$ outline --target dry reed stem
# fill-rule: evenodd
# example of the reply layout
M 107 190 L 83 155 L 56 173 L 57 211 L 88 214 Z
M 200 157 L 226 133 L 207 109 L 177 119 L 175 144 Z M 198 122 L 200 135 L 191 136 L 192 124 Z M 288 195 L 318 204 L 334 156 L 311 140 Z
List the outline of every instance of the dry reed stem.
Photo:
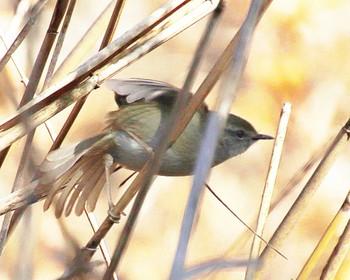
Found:
M 134 61 L 177 34 L 210 12 L 212 7 L 211 3 L 205 0 L 191 1 L 178 1 L 168 3 L 137 24 L 132 28 L 110 44 L 64 78 L 40 94 L 40 96 L 34 99 L 17 111 L 17 113 L 0 124 L 0 151 L 7 147 L 27 133 L 29 130 L 33 129 L 77 100 L 88 94 L 91 90 L 95 89 L 97 85 Z M 170 29 L 179 22 L 171 22 L 167 29 L 171 30 L 171 33 L 166 33 L 167 37 L 163 36 L 160 40 L 156 39 L 158 35 L 163 33 L 167 30 L 159 24 L 166 22 L 173 13 L 178 12 L 178 20 L 181 21 L 183 17 L 182 13 L 186 13 L 187 4 L 191 9 L 186 19 L 185 25 L 176 25 L 181 29 Z M 137 55 L 133 55 L 133 53 L 126 49 L 147 34 L 150 34 L 148 45 L 144 43 L 137 50 Z M 118 56 L 118 62 L 121 61 L 120 53 L 128 58 L 123 60 L 120 65 L 113 60 Z M 27 127 L 23 127 L 22 120 L 24 116 L 28 119 L 27 123 Z M 191 12 L 195 15 L 191 22 Z M 197 7 L 193 7 L 196 3 Z
M 59 30 L 60 25 L 64 16 L 68 3 L 69 2 L 58 2 L 55 7 L 48 30 L 47 29 L 46 35 L 39 51 L 39 53 L 36 59 L 23 95 L 19 105 L 19 109 L 20 108 L 29 103 L 32 99 L 34 95 L 37 90 L 38 85 L 42 76 L 44 68 L 47 62 L 48 57 L 53 46 Z M 28 119 L 28 115 L 24 114 L 19 120 L 22 126 L 25 130 L 30 127 L 30 123 Z M 0 156 L 0 165 L 1 167 L 9 151 L 11 145 L 7 145 L 5 150 L 1 149 Z M 26 143 L 30 146 L 29 142 Z
M 298 184 L 299 185 L 303 178 L 305 178 L 312 168 L 313 169 L 317 162 L 319 162 L 324 155 L 326 149 L 329 145 L 331 141 L 326 141 L 328 142 L 318 149 L 304 165 L 293 174 L 292 178 L 284 188 L 279 193 L 272 203 L 270 209 L 270 213 L 276 210 L 278 205 L 279 206 L 282 204 L 283 200 L 287 198 L 295 188 Z M 232 244 L 231 247 L 223 254 L 226 256 L 229 254 L 235 255 L 243 250 L 244 245 L 246 245 L 250 237 L 250 231 L 246 229 L 246 230 L 241 233 Z M 257 221 L 254 222 L 256 225 Z
M 179 122 L 181 114 L 177 113 L 182 111 L 187 103 L 185 95 L 189 90 L 189 88 L 193 82 L 195 75 L 198 71 L 199 64 L 204 54 L 205 49 L 209 42 L 210 35 L 215 24 L 220 13 L 214 11 L 214 14 L 209 22 L 205 31 L 199 43 L 188 75 L 183 88 L 180 92 L 172 110 L 169 120 L 155 145 L 154 154 L 148 163 L 148 167 L 145 166 L 147 174 L 144 178 L 141 186 L 138 186 L 140 190 L 136 198 L 126 224 L 123 230 L 112 259 L 111 265 L 107 270 L 104 276 L 104 279 L 109 279 L 112 273 L 117 267 L 124 251 L 130 239 L 132 230 L 145 198 L 155 175 L 160 167 L 162 158 L 173 140 L 172 133 L 172 129 Z M 221 12 L 222 8 L 220 4 L 218 10 Z
M 229 57 L 227 64 L 231 63 L 227 77 L 224 82 L 222 92 L 218 99 L 216 107 L 217 113 L 210 116 L 204 134 L 201 144 L 194 172 L 194 179 L 187 203 L 184 215 L 182 222 L 180 235 L 169 279 L 181 279 L 185 271 L 184 267 L 187 250 L 195 216 L 203 192 L 202 190 L 211 168 L 215 149 L 220 134 L 223 128 L 232 103 L 246 64 L 249 48 L 253 33 L 258 22 L 266 8 L 264 1 L 252 1 L 246 18 L 239 32 L 231 42 L 237 42 L 237 46 L 232 53 L 234 55 Z M 191 112 L 188 105 L 185 112 L 189 113 Z M 211 76 L 211 71 L 207 77 Z M 198 92 L 200 89 L 196 93 L 198 98 Z M 197 96 L 195 95 L 192 100 Z
M 56 37 L 59 31 L 62 20 L 65 16 L 68 2 L 58 2 L 55 7 L 49 27 L 36 59 L 27 85 L 19 105 L 21 107 L 30 101 L 34 96 L 45 68 L 50 53 L 54 45 Z M 33 129 L 27 136 L 14 182 L 12 189 L 12 192 L 16 191 L 23 182 L 24 171 L 28 166 L 28 159 L 31 160 L 30 154 L 35 131 Z M 4 219 L 1 230 L 0 254 L 3 251 L 8 234 L 11 230 L 11 221 L 13 213 L 7 213 Z M 28 258 L 28 261 L 24 261 L 18 258 L 18 265 L 22 265 L 23 275 L 30 275 L 32 264 L 30 260 L 32 258 Z M 33 234 L 30 219 L 31 218 L 30 211 L 27 214 L 27 226 L 23 234 L 24 234 L 22 240 L 29 238 Z M 6 147 L 8 148 L 0 153 L 0 159 L 2 165 L 10 147 Z M 29 242 L 24 242 L 20 250 L 26 252 L 32 244 Z M 23 117 L 22 121 L 25 127 L 27 124 L 27 119 Z M 35 16 L 37 16 L 37 11 L 34 12 Z M 35 7 L 40 9 L 40 5 Z M 19 40 L 18 43 L 23 42 Z M 24 35 L 25 31 L 21 34 Z
M 56 4 L 48 30 L 34 65 L 26 88 L 19 106 L 20 107 L 27 103 L 34 95 L 41 77 L 42 77 L 44 68 L 47 63 L 48 56 L 53 46 L 67 7 L 67 3 Z M 23 175 L 28 163 L 28 159 L 30 159 L 31 147 L 35 131 L 31 131 L 27 136 L 24 146 L 19 165 L 11 192 L 18 190 L 20 185 L 23 185 Z M 10 229 L 10 221 L 13 213 L 7 213 L 4 220 L 1 230 L 0 254 L 2 252 L 5 245 L 8 233 Z M 9 149 L 9 147 L 0 154 L 2 164 L 9 150 Z M 27 123 L 27 119 L 22 119 L 25 127 Z
M 321 275 L 320 280 L 328 280 L 335 279 L 337 273 L 342 264 L 345 265 L 349 265 L 343 262 L 350 249 L 350 212 L 350 197 L 348 194 L 346 201 L 345 201 L 341 210 L 344 212 L 344 217 L 346 214 L 347 222 L 346 226 L 343 231 L 342 235 L 341 235 L 337 244 L 328 260 L 327 264 L 324 268 Z M 334 230 L 336 229 L 331 229 Z
M 107 46 L 112 40 L 120 18 L 124 5 L 125 1 L 121 0 L 116 3 L 108 25 L 102 41 L 100 46 L 100 50 Z M 70 127 L 69 121 L 74 122 L 70 120 L 75 120 L 76 117 L 80 109 L 83 105 L 86 99 L 85 97 L 77 101 L 69 117 L 72 117 L 65 124 L 62 130 Z M 108 249 L 105 243 L 104 239 L 102 239 L 99 245 L 102 255 L 105 261 L 107 268 L 110 264 L 111 260 Z M 98 230 L 99 225 L 93 213 L 89 213 L 85 207 L 84 211 L 92 229 L 94 233 Z M 114 272 L 110 278 L 113 279 L 118 279 L 118 275 Z M 108 6 L 104 11 L 109 11 Z
M 72 51 L 67 57 L 54 74 L 52 79 L 55 80 L 65 73 L 74 65 L 79 61 L 79 62 L 86 53 L 83 48 L 89 47 L 91 43 L 95 43 L 97 34 L 105 23 L 107 15 L 113 6 L 112 5 L 112 1 L 104 10 L 94 22 L 90 27 L 84 35 L 82 40 L 74 47 Z M 59 148 L 69 131 L 77 117 L 84 104 L 86 100 L 88 95 L 85 95 L 77 101 L 70 113 L 66 121 L 63 125 L 56 139 L 50 149 L 52 151 Z M 115 33 L 110 33 L 112 29 L 108 29 L 105 33 L 100 48 L 100 50 L 107 46 L 104 42 L 110 43 Z M 114 13 L 121 13 L 121 10 L 115 10 L 112 15 L 110 19 L 109 25 L 111 25 L 113 20 L 120 18 L 118 14 L 116 18 Z M 115 7 L 119 7 L 118 3 L 120 3 L 120 1 L 117 2 Z M 118 21 L 114 22 L 114 24 L 117 25 Z
M 270 206 L 274 189 L 279 166 L 288 125 L 290 115 L 291 111 L 291 103 L 284 103 L 281 114 L 279 124 L 277 131 L 275 143 L 273 149 L 268 172 L 260 206 L 258 217 L 257 227 L 256 232 L 258 236 L 263 236 L 264 229 L 270 209 Z M 250 262 L 258 259 L 261 247 L 261 241 L 255 234 L 252 245 L 249 258 Z M 245 277 L 246 280 L 254 278 L 255 271 L 256 269 L 256 265 L 248 265 Z
M 72 76 L 79 76 L 73 82 L 77 82 L 85 72 L 82 70 L 92 66 L 93 62 L 104 60 L 107 52 L 110 56 L 114 52 L 111 50 L 119 46 L 119 49 L 123 44 L 127 44 L 133 40 L 129 33 L 138 30 L 143 32 L 139 23 L 135 28 L 133 28 L 123 36 L 110 44 L 107 48 L 105 48 L 90 60 L 84 64 L 76 71 L 70 74 L 62 81 L 52 86 L 42 94 L 26 105 L 19 109 L 17 114 L 0 125 L 0 149 L 5 147 L 19 138 L 24 135 L 27 131 L 20 121 L 22 115 L 29 115 L 28 120 L 28 125 L 31 130 L 48 119 L 52 116 L 83 96 L 95 88 L 100 80 L 98 75 L 94 75 L 80 83 L 79 87 L 68 90 L 73 85 L 68 83 Z M 5 203 L 0 203 L 1 213 L 17 209 L 15 208 L 26 203 L 25 196 L 29 194 L 25 192 L 23 193 L 13 194 L 8 198 L 4 198 Z M 155 16 L 159 17 L 159 13 L 154 13 L 142 22 L 154 25 Z M 161 9 L 163 16 L 170 13 L 168 4 L 165 9 Z M 45 194 L 44 190 L 40 190 L 37 195 L 40 200 Z M 209 1 L 205 1 L 204 5 L 210 5 Z M 6 203 L 11 201 L 14 202 L 10 205 Z M 26 197 L 32 201 L 33 197 Z M 182 30 L 177 30 L 176 34 L 180 32 Z M 145 29 L 149 29 L 148 25 Z M 198 20 L 198 14 L 196 19 Z
M 328 249 L 329 242 L 339 230 L 341 226 L 342 227 L 349 221 L 350 217 L 350 192 L 349 192 L 343 204 L 329 226 L 316 247 L 309 258 L 305 263 L 297 279 L 300 280 L 305 280 L 309 279 L 311 273 L 315 267 L 323 253 Z
M 19 106 L 21 107 L 31 101 L 34 95 L 37 90 L 38 85 L 43 74 L 44 68 L 47 63 L 48 58 L 53 47 L 55 43 L 57 37 L 60 31 L 60 27 L 63 21 L 69 2 L 65 1 L 61 2 L 59 1 L 56 5 L 52 15 L 51 21 L 42 44 L 30 75 L 28 83 Z M 24 121 L 25 119 L 21 120 Z
M 273 235 L 269 243 L 278 249 L 283 243 L 307 207 L 313 195 L 319 186 L 334 162 L 340 152 L 348 142 L 350 129 L 350 118 L 345 125 L 341 129 L 333 142 L 327 151 L 324 157 L 311 177 L 287 214 Z M 256 275 L 256 279 L 262 279 L 267 268 L 266 266 L 270 263 L 275 255 L 267 246 L 260 256 L 260 258 L 262 265 Z
M 25 73 L 24 72 L 22 67 L 21 67 L 17 57 L 16 57 L 15 53 L 13 54 L 12 54 L 10 58 L 15 68 L 15 69 L 18 73 L 22 83 L 26 86 L 28 83 L 28 79 Z M 6 41 L 5 37 L 2 30 L 0 28 L 0 38 L 6 50 L 8 49 L 8 45 Z M 13 94 L 9 94 L 8 96 L 10 97 L 11 101 L 15 106 L 17 108 L 18 108 L 18 104 L 17 100 L 13 97 L 12 98 Z
M 104 239 L 102 239 L 99 245 L 100 251 L 101 249 L 102 256 L 105 262 L 106 266 L 109 266 L 111 260 L 108 248 Z M 85 209 L 84 208 L 84 212 L 89 222 L 90 226 L 93 230 L 94 233 L 98 230 L 99 226 L 98 222 L 95 215 L 91 212 L 89 212 Z M 115 279 L 117 280 L 118 278 L 117 273 L 116 275 L 115 271 L 111 277 L 111 280 Z
M 60 54 L 67 32 L 69 25 L 71 21 L 72 15 L 76 4 L 76 0 L 70 0 L 66 9 L 66 12 L 64 17 L 63 20 L 62 26 L 59 33 L 58 32 L 58 37 L 51 58 L 44 82 L 44 84 L 42 90 L 47 89 L 52 83 L 51 81 L 57 64 L 58 58 Z
M 90 26 L 82 36 L 78 43 L 74 46 L 70 52 L 59 66 L 53 75 L 52 83 L 56 83 L 60 79 L 64 78 L 64 76 L 79 65 L 83 60 L 91 49 L 96 43 L 96 38 L 100 37 L 103 32 L 107 34 L 104 30 L 106 25 L 111 19 L 110 13 L 113 7 L 113 0 L 111 3 L 107 6 Z M 106 46 L 111 42 L 109 41 L 107 45 Z M 120 1 L 117 2 L 120 3 Z
M 95 250 L 95 246 L 99 243 L 101 238 L 108 232 L 113 223 L 108 217 L 102 224 L 100 228 L 93 237 L 88 244 L 87 248 L 83 249 L 81 254 L 74 259 L 77 261 L 88 259 L 92 256 L 93 252 L 92 251 Z M 140 180 L 136 179 L 134 186 L 129 188 L 127 192 L 122 198 L 118 203 L 114 209 L 114 211 L 118 214 L 122 211 L 129 202 L 136 192 L 138 191 Z M 206 1 L 197 1 L 197 6 L 200 2 L 200 13 L 196 12 L 193 1 L 191 4 L 192 8 L 193 9 L 188 12 L 196 14 L 194 20 L 197 20 L 202 17 L 209 12 L 208 7 L 213 8 L 213 4 Z M 182 25 L 180 30 L 172 30 L 171 36 L 173 36 L 182 30 L 187 26 L 193 22 L 193 20 L 191 22 L 191 13 L 186 18 L 186 25 Z M 150 50 L 156 46 L 164 42 L 164 37 L 161 41 L 155 41 L 155 45 L 147 46 Z M 169 8 L 169 5 L 166 5 L 166 9 L 163 9 L 162 12 L 173 14 Z M 107 78 L 106 74 L 99 72 L 99 76 L 104 76 L 102 77 Z M 145 50 L 145 46 L 144 44 L 139 47 Z M 141 173 L 142 176 L 146 176 L 147 172 Z M 91 251 L 90 243 L 94 247 Z M 72 268 L 77 264 L 73 262 Z M 177 18 L 183 18 L 179 14 Z M 69 268 L 67 272 L 69 275 Z M 163 32 L 166 29 L 162 29 Z M 126 201 L 123 197 L 126 197 Z M 183 4 L 186 2 L 188 1 L 184 1 Z
M 14 53 L 21 44 L 28 34 L 35 23 L 38 16 L 48 0 L 39 0 L 32 9 L 30 17 L 27 22 L 11 45 L 6 52 L 6 53 L 3 57 L 0 62 L 0 72 L 1 72 Z

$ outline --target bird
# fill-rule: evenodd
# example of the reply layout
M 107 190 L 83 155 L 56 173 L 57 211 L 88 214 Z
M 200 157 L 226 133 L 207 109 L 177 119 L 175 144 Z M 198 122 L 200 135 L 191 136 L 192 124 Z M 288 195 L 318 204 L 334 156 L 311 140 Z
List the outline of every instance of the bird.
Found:
M 134 171 L 140 171 L 145 164 L 155 146 L 162 127 L 167 124 L 180 89 L 167 83 L 153 80 L 137 78 L 128 79 L 112 79 L 105 81 L 104 85 L 115 93 L 115 99 L 120 109 L 108 113 L 105 128 L 101 133 L 71 145 L 57 149 L 49 153 L 39 168 L 41 175 L 33 192 L 43 193 L 46 198 L 44 205 L 44 210 L 48 209 L 56 198 L 55 214 L 58 219 L 63 213 L 68 217 L 74 208 L 76 215 L 81 215 L 86 205 L 90 212 L 94 210 L 100 194 L 106 183 L 109 172 L 115 169 L 118 165 Z M 188 125 L 166 152 L 163 158 L 157 175 L 166 176 L 192 176 L 201 140 L 209 117 L 213 113 L 204 102 L 197 110 Z M 263 134 L 259 134 L 249 122 L 242 118 L 233 114 L 229 114 L 225 126 L 217 144 L 213 164 L 215 166 L 246 151 L 249 147 L 259 140 L 273 139 L 273 137 Z M 192 93 L 186 93 L 187 97 L 191 97 Z

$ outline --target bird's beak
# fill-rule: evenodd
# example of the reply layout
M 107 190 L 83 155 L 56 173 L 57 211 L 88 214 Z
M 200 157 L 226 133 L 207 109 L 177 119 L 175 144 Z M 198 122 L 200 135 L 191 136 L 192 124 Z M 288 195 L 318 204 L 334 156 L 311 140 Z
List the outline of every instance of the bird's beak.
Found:
M 270 140 L 275 138 L 273 137 L 268 135 L 262 134 L 257 134 L 251 137 L 253 138 L 250 139 L 255 140 Z

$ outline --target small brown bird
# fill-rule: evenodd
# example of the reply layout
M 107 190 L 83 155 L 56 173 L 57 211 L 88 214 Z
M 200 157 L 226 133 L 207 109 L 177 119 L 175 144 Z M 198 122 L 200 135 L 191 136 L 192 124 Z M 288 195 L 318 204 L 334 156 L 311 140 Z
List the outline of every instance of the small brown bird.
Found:
M 86 203 L 91 211 L 95 208 L 96 203 L 101 191 L 106 183 L 106 178 L 111 170 L 117 165 L 133 170 L 138 171 L 143 167 L 149 155 L 147 147 L 153 148 L 161 127 L 169 117 L 179 89 L 168 84 L 152 80 L 136 79 L 129 79 L 125 80 L 110 80 L 105 83 L 107 87 L 115 92 L 119 110 L 111 112 L 107 115 L 107 127 L 99 134 L 65 148 L 61 148 L 50 153 L 39 168 L 42 174 L 34 193 L 48 194 L 43 209 L 49 209 L 55 196 L 59 193 L 55 214 L 60 217 L 64 210 L 65 215 L 69 215 L 74 207 L 77 215 L 82 213 Z M 192 175 L 200 143 L 210 112 L 204 103 L 196 112 L 192 119 L 183 132 L 167 151 L 162 160 L 159 175 L 170 176 L 181 176 Z M 214 166 L 230 158 L 245 152 L 253 143 L 263 139 L 273 139 L 273 137 L 262 134 L 258 134 L 251 124 L 240 117 L 230 114 L 215 152 Z

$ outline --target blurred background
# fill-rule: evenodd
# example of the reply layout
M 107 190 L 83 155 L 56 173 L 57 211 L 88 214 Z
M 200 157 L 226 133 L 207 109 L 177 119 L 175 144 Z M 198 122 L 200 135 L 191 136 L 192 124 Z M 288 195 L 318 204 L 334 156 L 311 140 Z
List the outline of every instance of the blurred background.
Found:
M 273 2 L 259 24 L 252 44 L 247 67 L 231 112 L 249 120 L 260 133 L 275 135 L 283 102 L 292 102 L 292 112 L 276 186 L 277 195 L 296 173 L 325 142 L 337 133 L 350 116 L 350 75 L 350 25 L 346 23 L 350 13 L 350 2 L 345 0 L 329 1 L 317 1 L 286 0 Z M 120 279 L 164 279 L 168 277 L 178 240 L 181 221 L 192 179 L 191 177 L 178 178 L 158 177 L 148 195 L 118 273 Z M 0 279 L 54 279 L 59 277 L 74 256 L 73 239 L 80 248 L 90 239 L 92 232 L 85 217 L 72 216 L 58 220 L 54 216 L 52 209 L 43 213 L 41 201 L 32 208 L 30 223 L 24 220 L 10 239 L 4 254 L 0 259 Z M 291 279 L 296 277 L 326 228 L 343 202 L 349 189 L 350 151 L 349 146 L 340 156 L 311 202 L 303 217 L 280 250 L 289 260 L 277 256 L 266 279 Z M 213 169 L 208 183 L 241 219 L 252 225 L 257 214 L 271 154 L 273 142 L 259 142 L 244 154 L 232 159 Z M 210 193 L 206 191 L 194 232 L 192 236 L 186 263 L 191 266 L 221 256 L 242 260 L 249 257 L 249 245 L 234 253 L 229 251 L 245 228 Z M 181 87 L 185 79 L 195 49 L 206 22 L 205 18 L 116 75 L 117 79 L 136 77 L 160 80 Z M 98 133 L 104 125 L 104 117 L 108 111 L 117 109 L 113 94 L 103 87 L 90 93 L 88 100 L 63 145 L 67 145 Z M 245 18 L 249 3 L 245 1 L 227 1 L 222 17 L 195 83 L 194 90 L 198 87 Z M 60 62 L 81 39 L 85 32 L 110 1 L 104 0 L 94 1 L 78 1 L 61 55 Z M 25 73 L 29 75 L 48 26 L 55 1 L 49 1 L 33 30 L 15 54 Z M 0 116 L 3 121 L 15 112 L 24 88 L 14 66 L 10 63 L 0 74 Z M 122 34 L 167 1 L 128 0 L 122 15 L 116 37 Z M 25 20 L 14 15 L 19 1 L 0 1 L 0 30 L 9 45 L 24 25 Z M 4 197 L 10 192 L 24 143 L 23 139 L 15 144 L 0 171 L 0 197 Z M 309 174 L 270 216 L 266 227 L 265 238 L 269 238 L 307 180 Z M 32 155 L 35 165 L 40 165 L 50 146 L 51 142 L 45 129 L 41 126 L 37 131 Z M 244 279 L 244 268 L 225 270 L 203 276 L 199 279 Z M 121 223 L 113 228 L 106 238 L 108 248 L 113 251 L 126 218 L 122 217 Z M 71 107 L 56 115 L 51 121 L 58 132 L 70 112 Z M 96 263 L 91 279 L 98 279 L 105 267 L 101 262 L 101 256 L 98 252 L 93 259 Z M 96 214 L 101 221 L 106 216 L 107 199 L 104 193 L 99 202 Z M 117 186 L 131 172 L 122 170 L 113 176 L 113 184 Z M 350 266 L 343 265 L 337 279 L 350 279 Z M 215 103 L 218 85 L 206 100 L 211 108 Z M 327 259 L 327 254 L 312 275 L 317 279 Z M 96 38 L 96 44 L 86 55 L 86 59 L 97 52 L 101 38 Z M 32 262 L 32 272 L 22 270 L 27 260 Z M 63 223 L 72 238 L 67 240 L 67 233 L 62 232 L 59 223 Z M 31 169 L 26 174 L 28 183 L 35 172 Z M 24 251 L 23 242 L 32 245 Z M 3 44 L 0 44 L 1 57 L 4 53 Z M 350 262 L 350 255 L 344 262 Z

